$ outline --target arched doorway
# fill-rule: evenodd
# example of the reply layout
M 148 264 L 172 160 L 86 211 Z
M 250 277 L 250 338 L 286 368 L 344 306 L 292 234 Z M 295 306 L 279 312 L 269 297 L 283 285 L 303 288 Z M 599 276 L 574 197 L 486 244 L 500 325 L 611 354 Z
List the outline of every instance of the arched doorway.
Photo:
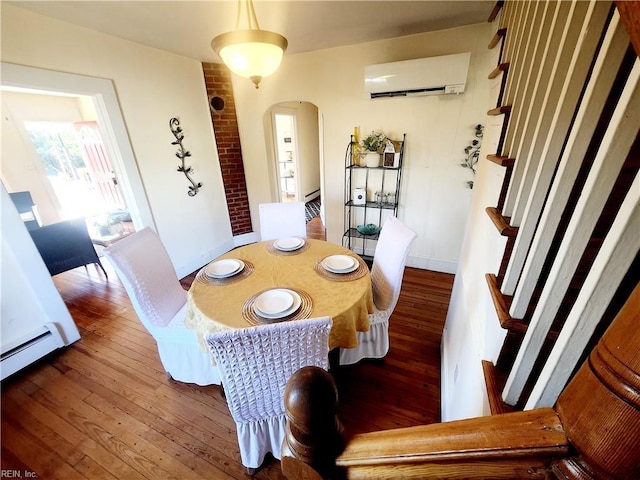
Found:
M 318 212 L 322 216 L 321 201 L 322 194 L 321 141 L 321 134 L 318 107 L 310 102 L 300 101 L 291 101 L 273 105 L 265 114 L 265 123 L 267 127 L 265 132 L 272 182 L 272 201 L 298 201 L 306 203 L 312 202 L 318 206 Z

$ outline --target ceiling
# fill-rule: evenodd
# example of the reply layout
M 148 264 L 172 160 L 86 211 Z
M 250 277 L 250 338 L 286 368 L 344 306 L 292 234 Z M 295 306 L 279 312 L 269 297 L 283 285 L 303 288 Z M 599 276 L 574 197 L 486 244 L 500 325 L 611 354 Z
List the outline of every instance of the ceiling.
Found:
M 352 1 L 299 0 L 279 1 L 253 0 L 260 28 L 280 33 L 289 40 L 288 54 L 298 53 L 456 27 L 486 21 L 495 2 L 482 0 L 464 1 L 453 0 L 443 1 L 358 0 Z M 211 39 L 219 34 L 235 29 L 237 6 L 236 0 L 200 1 L 55 1 L 2 1 L 40 14 L 204 62 L 220 62 L 210 46 Z M 241 23 L 239 28 L 246 28 L 246 24 Z

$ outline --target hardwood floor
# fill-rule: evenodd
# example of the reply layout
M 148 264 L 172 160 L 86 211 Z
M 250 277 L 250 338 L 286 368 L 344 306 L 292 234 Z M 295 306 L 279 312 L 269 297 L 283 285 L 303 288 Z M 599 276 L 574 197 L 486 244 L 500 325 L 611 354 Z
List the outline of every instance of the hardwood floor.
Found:
M 247 479 L 240 461 L 234 422 L 218 386 L 201 387 L 167 380 L 158 358 L 155 343 L 137 319 L 125 291 L 108 262 L 104 261 L 109 277 L 108 281 L 95 267 L 80 268 L 55 276 L 54 281 L 81 332 L 81 340 L 24 370 L 2 383 L 1 469 L 21 472 L 23 478 L 34 472 L 40 479 Z M 390 352 L 382 362 L 366 362 L 342 368 L 335 373 L 340 395 L 340 416 L 347 434 L 438 422 L 440 402 L 440 340 L 453 280 L 452 275 L 406 268 L 402 292 L 390 325 Z M 255 479 L 282 479 L 279 461 L 270 458 L 255 475 Z M 323 234 L 320 225 L 315 238 Z M 182 285 L 191 284 L 188 276 Z

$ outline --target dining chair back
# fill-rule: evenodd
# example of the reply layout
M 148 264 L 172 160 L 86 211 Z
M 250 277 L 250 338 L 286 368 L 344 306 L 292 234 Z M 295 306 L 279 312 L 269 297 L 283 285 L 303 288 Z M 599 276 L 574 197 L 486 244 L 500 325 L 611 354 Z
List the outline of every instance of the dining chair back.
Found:
M 389 319 L 397 303 L 400 293 L 407 256 L 410 248 L 417 234 L 396 218 L 392 216 L 386 220 L 380 233 L 375 251 L 371 273 L 375 312 L 369 315 L 370 330 L 366 332 L 357 332 L 358 346 L 353 349 L 340 349 L 340 365 L 353 364 L 364 358 L 383 358 L 389 350 L 389 338 L 388 333 Z
M 142 324 L 156 341 L 161 362 L 168 376 L 178 381 L 202 385 L 221 384 L 218 368 L 213 364 L 209 353 L 203 350 L 198 343 L 196 332 L 187 328 L 184 323 L 187 304 L 187 293 L 181 286 L 170 258 L 160 239 L 152 229 L 147 227 L 122 239 L 105 249 L 104 254 L 116 272 L 129 296 L 135 311 Z
M 329 316 L 312 319 L 298 320 L 212 333 L 206 338 L 220 370 L 228 406 L 236 425 L 242 463 L 251 474 L 261 465 L 266 454 L 270 451 L 278 460 L 285 433 L 284 388 L 290 376 L 302 366 L 317 366 L 328 370 L 328 339 L 331 323 Z
M 29 191 L 22 191 L 18 192 L 8 193 L 26 227 L 29 230 L 39 227 L 41 223 L 39 219 L 36 206 Z
M 306 238 L 306 227 L 305 204 L 302 202 L 285 202 L 281 203 L 264 203 L 259 205 L 260 231 L 262 241 L 285 237 L 293 236 L 302 238 Z

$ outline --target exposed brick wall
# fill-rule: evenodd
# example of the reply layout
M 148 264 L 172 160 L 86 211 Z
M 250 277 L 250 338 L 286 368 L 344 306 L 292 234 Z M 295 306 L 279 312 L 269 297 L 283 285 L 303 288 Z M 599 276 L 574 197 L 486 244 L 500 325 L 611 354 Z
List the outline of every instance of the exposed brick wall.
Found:
M 230 72 L 223 64 L 209 63 L 202 63 L 208 99 L 221 168 L 233 236 L 253 232 L 243 164 L 235 106 L 231 81 Z

